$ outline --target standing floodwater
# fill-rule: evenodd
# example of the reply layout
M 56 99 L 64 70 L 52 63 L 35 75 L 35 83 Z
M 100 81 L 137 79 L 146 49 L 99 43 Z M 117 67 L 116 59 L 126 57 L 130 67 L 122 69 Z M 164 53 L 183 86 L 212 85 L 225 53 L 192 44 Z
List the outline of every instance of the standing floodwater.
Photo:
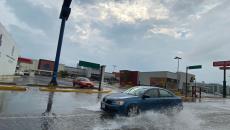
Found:
M 50 100 L 50 92 L 40 92 L 38 88 L 29 88 L 29 90 L 25 92 L 0 92 L 0 130 L 39 130 L 61 130 L 65 129 L 76 130 L 106 130 L 110 129 L 115 130 L 186 130 L 208 130 L 212 129 L 219 130 L 226 130 L 230 129 L 230 99 L 204 99 L 200 102 L 192 103 L 184 103 L 184 110 L 174 116 L 170 116 L 150 111 L 135 117 L 128 118 L 119 116 L 115 117 L 110 116 L 104 113 L 100 109 L 100 105 L 101 97 L 105 95 L 92 94 L 70 93 L 62 93 L 58 92 L 54 93 Z M 53 107 L 46 108 L 51 105 Z

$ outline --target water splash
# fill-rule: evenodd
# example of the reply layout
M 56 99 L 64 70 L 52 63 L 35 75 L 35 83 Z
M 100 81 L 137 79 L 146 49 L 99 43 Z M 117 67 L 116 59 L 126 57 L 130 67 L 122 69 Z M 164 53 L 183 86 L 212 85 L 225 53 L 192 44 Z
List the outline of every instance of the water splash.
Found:
M 176 114 L 172 116 L 151 111 L 147 112 L 135 117 L 129 117 L 131 118 L 125 117 L 121 117 L 119 116 L 114 119 L 107 120 L 103 123 L 100 125 L 94 127 L 94 130 L 142 130 L 197 130 L 201 129 L 201 125 L 202 121 L 192 113 L 194 113 L 191 109 L 186 109 L 181 112 Z

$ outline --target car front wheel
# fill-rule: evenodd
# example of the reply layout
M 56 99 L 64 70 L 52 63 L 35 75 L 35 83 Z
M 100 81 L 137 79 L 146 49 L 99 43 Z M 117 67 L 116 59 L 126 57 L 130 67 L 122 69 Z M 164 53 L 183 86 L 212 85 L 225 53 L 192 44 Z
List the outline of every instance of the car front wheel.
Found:
M 139 107 L 136 105 L 130 105 L 127 110 L 127 115 L 128 117 L 132 117 L 138 115 L 140 111 Z

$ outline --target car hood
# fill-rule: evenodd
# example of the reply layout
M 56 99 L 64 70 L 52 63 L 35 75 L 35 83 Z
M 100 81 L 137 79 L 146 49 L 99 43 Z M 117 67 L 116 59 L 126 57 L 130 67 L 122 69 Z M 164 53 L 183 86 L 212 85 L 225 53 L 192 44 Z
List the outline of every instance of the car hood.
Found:
M 106 96 L 104 97 L 107 99 L 117 100 L 121 99 L 134 98 L 139 96 L 137 96 L 124 93 L 114 93 Z

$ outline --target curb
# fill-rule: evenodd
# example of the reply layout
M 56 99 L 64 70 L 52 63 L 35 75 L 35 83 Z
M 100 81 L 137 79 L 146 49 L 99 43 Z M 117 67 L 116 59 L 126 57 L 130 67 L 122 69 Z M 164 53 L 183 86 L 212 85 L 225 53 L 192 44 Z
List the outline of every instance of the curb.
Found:
M 54 92 L 71 92 L 86 93 L 90 94 L 95 93 L 109 93 L 113 91 L 109 89 L 108 89 L 100 91 L 93 89 L 75 89 L 61 88 L 46 88 L 48 87 L 44 88 L 46 87 L 42 87 L 38 89 L 41 91 Z
M 16 83 L 12 82 L 0 82 L 0 85 L 16 85 Z
M 12 86 L 11 86 L 0 86 L 0 90 L 3 91 L 25 91 L 28 90 L 24 87 Z

